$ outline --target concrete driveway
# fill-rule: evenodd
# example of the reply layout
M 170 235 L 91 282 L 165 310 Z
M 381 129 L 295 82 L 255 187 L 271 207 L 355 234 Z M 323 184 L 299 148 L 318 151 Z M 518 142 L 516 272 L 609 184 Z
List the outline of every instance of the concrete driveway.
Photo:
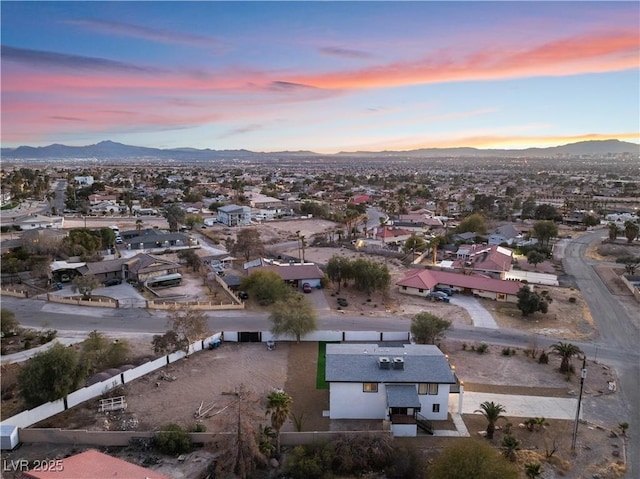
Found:
M 485 393 L 465 391 L 463 394 L 462 414 L 474 414 L 483 402 L 487 401 L 501 404 L 506 410 L 505 415 L 511 417 L 520 417 L 524 418 L 535 417 L 542 417 L 549 419 L 574 420 L 577 406 L 577 398 L 566 398 L 531 396 Z M 451 394 L 449 401 L 449 411 L 458 412 L 459 404 L 459 398 L 457 394 Z M 582 409 L 580 415 L 582 418 Z
M 498 326 L 490 312 L 483 307 L 477 299 L 471 296 L 466 296 L 457 294 L 450 297 L 450 303 L 463 308 L 468 311 L 472 319 L 474 326 L 490 329 L 498 329 Z

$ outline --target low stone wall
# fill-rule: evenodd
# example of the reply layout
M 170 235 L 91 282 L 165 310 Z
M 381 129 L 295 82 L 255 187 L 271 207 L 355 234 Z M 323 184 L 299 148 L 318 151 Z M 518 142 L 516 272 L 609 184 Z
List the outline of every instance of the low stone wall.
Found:
M 152 439 L 156 432 L 152 431 L 100 431 L 78 430 L 66 430 L 55 428 L 27 428 L 19 430 L 19 442 L 24 443 L 36 443 L 67 444 L 108 447 L 127 446 L 132 441 L 147 441 Z M 365 431 L 321 431 L 299 432 L 280 432 L 280 445 L 289 446 L 306 445 L 321 441 L 328 441 L 339 436 L 359 436 L 365 434 L 369 435 L 393 437 L 391 431 L 380 430 L 376 431 L 369 430 Z M 233 438 L 236 433 L 228 432 L 203 432 L 201 433 L 189 433 L 192 442 L 205 444 L 210 443 L 217 439 Z
M 636 287 L 623 275 L 620 276 L 620 277 L 622 281 L 625 285 L 631 292 L 637 302 L 640 302 L 640 290 Z
M 80 298 L 64 297 L 59 297 L 51 294 L 47 294 L 47 300 L 56 303 L 69 304 L 81 306 L 98 307 L 119 308 L 118 302 L 116 299 L 108 298 L 100 297 L 102 298 L 94 298 L 90 300 L 84 300 Z
M 154 310 L 168 310 L 172 308 L 177 307 L 181 309 L 188 308 L 192 310 L 243 310 L 245 307 L 244 303 L 236 304 L 217 302 L 205 302 L 197 301 L 193 302 L 159 301 L 147 301 L 147 308 Z
M 0 289 L 0 294 L 13 297 L 26 298 L 30 297 L 29 296 L 27 291 L 18 290 L 5 288 L 1 288 L 3 289 Z

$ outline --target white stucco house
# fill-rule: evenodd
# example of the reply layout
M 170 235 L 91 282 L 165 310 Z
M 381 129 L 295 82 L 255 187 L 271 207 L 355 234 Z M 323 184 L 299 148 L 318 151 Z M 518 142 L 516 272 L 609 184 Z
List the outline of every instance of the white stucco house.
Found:
M 406 344 L 400 347 L 388 347 L 375 344 L 327 344 L 325 378 L 329 385 L 330 406 L 329 419 L 378 419 L 390 421 L 394 436 L 416 436 L 418 427 L 427 429 L 429 420 L 446 420 L 448 413 L 449 394 L 457 383 L 456 376 L 445 355 L 434 345 Z

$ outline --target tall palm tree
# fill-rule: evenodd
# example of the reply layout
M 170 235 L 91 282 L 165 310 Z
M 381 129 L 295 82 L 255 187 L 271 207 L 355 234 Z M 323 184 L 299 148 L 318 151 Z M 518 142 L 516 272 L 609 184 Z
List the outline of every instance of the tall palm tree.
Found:
M 493 402 L 485 401 L 480 405 L 480 409 L 473 411 L 480 413 L 487 419 L 488 423 L 486 431 L 488 439 L 493 439 L 495 428 L 496 422 L 500 419 L 505 419 L 505 417 L 501 414 L 507 411 L 504 406 Z
M 559 355 L 561 359 L 560 371 L 565 373 L 570 371 L 570 361 L 572 357 L 583 353 L 581 349 L 573 344 L 569 343 L 559 342 L 551 346 L 552 352 Z
M 280 453 L 280 442 L 279 433 L 281 428 L 284 424 L 291 411 L 292 402 L 292 398 L 282 390 L 273 390 L 267 397 L 267 403 L 266 414 L 270 416 L 272 428 L 275 430 L 276 440 L 276 453 Z
M 144 223 L 142 219 L 137 219 L 135 223 L 136 227 L 136 229 L 139 233 L 141 231 L 143 224 Z

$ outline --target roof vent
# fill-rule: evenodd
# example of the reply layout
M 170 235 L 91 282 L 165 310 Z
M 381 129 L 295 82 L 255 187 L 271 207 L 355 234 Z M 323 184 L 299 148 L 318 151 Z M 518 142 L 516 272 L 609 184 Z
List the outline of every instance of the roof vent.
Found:
M 400 357 L 394 357 L 393 360 L 393 369 L 404 369 L 404 358 Z
M 387 357 L 379 357 L 378 360 L 379 368 L 382 369 L 390 369 L 391 362 L 389 358 Z

